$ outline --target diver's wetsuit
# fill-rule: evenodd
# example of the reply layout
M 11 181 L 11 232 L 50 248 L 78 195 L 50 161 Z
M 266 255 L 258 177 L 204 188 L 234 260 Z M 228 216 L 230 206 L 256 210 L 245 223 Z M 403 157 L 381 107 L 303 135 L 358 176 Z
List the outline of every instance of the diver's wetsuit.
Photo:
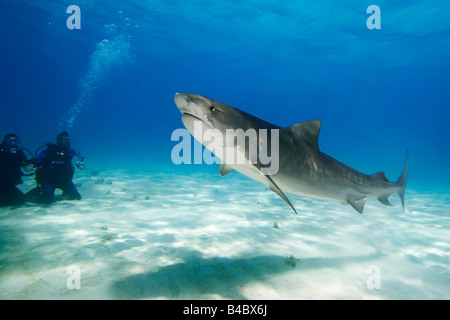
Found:
M 71 200 L 80 200 L 81 196 L 72 180 L 75 171 L 72 162 L 73 157 L 78 153 L 70 147 L 65 147 L 52 144 L 48 144 L 46 149 L 39 153 L 35 161 L 36 169 L 36 181 L 38 186 L 26 195 L 29 200 L 44 203 L 51 203 L 54 199 L 55 188 L 63 190 L 63 198 Z
M 16 148 L 8 148 L 5 144 L 0 144 L 0 206 L 20 205 L 25 202 L 25 197 L 21 190 L 15 186 L 23 183 L 22 178 L 23 172 L 22 174 L 21 167 L 27 166 L 27 160 L 22 149 Z

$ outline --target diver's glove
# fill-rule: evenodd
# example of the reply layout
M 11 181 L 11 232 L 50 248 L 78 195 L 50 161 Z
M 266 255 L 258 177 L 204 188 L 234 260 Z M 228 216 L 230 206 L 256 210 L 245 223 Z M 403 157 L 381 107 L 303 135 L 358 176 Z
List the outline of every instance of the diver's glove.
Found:
M 75 164 L 78 169 L 81 170 L 85 169 L 85 166 L 83 162 L 84 158 L 79 158 L 81 159 L 77 161 L 76 164 Z

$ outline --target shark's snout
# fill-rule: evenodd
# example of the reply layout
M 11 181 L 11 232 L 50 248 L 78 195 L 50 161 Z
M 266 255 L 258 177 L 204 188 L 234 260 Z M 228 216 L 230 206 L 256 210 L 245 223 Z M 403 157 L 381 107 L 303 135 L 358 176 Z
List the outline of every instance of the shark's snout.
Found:
M 175 101 L 176 102 L 182 100 L 180 99 L 184 99 L 188 98 L 188 94 L 184 93 L 175 93 L 174 97 Z
M 189 96 L 187 94 L 183 93 L 175 93 L 174 98 L 176 104 L 180 111 L 183 113 L 187 111 L 187 105 L 190 100 Z

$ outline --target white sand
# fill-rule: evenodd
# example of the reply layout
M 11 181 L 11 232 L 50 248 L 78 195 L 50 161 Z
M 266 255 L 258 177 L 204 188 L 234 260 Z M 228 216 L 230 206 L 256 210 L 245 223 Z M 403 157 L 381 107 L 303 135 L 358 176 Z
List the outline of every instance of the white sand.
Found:
M 450 194 L 421 193 L 407 189 L 407 210 L 403 212 L 397 195 L 390 197 L 394 207 L 385 207 L 372 199 L 368 201 L 363 215 L 337 202 L 289 196 L 299 212 L 298 216 L 275 194 L 266 187 L 236 173 L 221 178 L 217 173 L 190 173 L 180 166 L 178 173 L 144 173 L 130 174 L 123 171 L 110 171 L 91 176 L 89 170 L 78 172 L 75 181 L 83 183 L 79 189 L 83 196 L 82 201 L 63 201 L 47 206 L 30 205 L 14 209 L 0 209 L 0 299 L 450 299 Z M 77 275 L 67 272 L 72 265 L 79 269 L 80 289 L 69 289 Z M 34 181 L 28 179 L 22 189 L 30 189 Z

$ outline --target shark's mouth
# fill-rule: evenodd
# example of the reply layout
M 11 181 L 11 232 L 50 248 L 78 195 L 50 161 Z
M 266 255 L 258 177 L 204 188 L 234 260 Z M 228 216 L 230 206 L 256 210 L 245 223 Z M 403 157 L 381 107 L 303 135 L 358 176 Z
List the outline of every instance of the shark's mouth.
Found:
M 182 121 L 186 128 L 190 131 L 194 126 L 196 122 L 198 126 L 200 123 L 206 127 L 208 129 L 212 129 L 210 125 L 208 125 L 205 121 L 198 117 L 192 114 L 186 112 L 182 114 Z
M 196 119 L 193 121 L 201 121 L 203 123 L 205 122 L 196 116 L 192 114 L 185 112 L 183 113 L 182 114 L 182 119 L 186 117 L 191 117 Z
M 212 129 L 207 123 L 198 117 L 189 113 L 183 113 L 182 116 L 182 121 L 187 130 L 195 137 L 200 138 L 195 136 L 197 135 L 202 134 L 206 131 L 204 130 Z

